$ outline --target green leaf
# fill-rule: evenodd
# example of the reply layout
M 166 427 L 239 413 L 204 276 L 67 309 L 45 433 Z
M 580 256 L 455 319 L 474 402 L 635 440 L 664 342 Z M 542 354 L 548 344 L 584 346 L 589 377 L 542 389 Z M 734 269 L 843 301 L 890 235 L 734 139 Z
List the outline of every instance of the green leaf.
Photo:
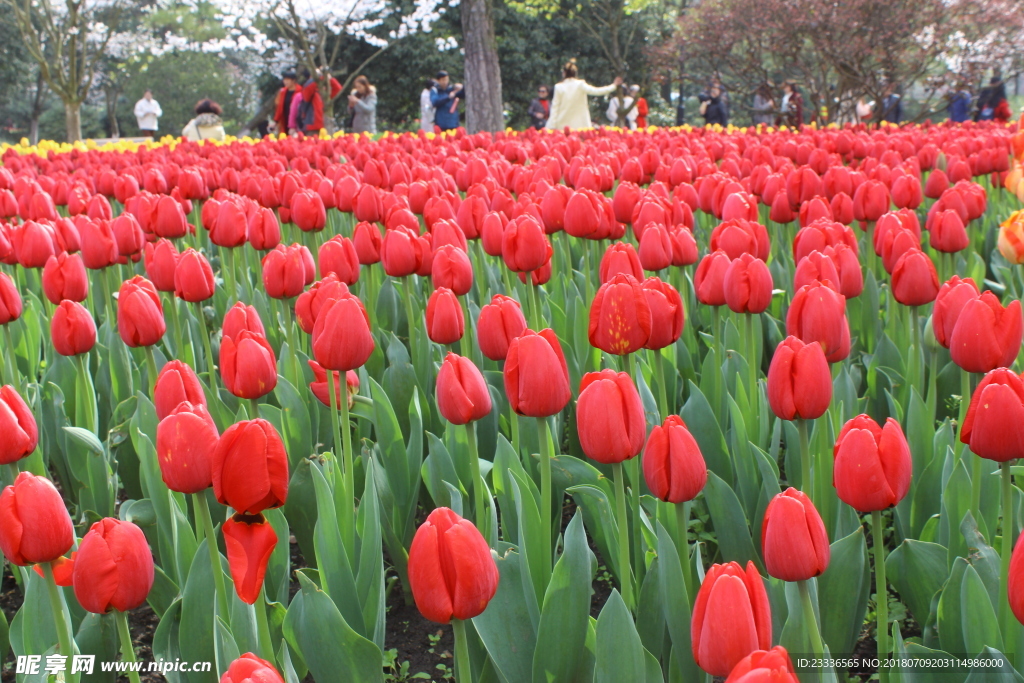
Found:
M 743 509 L 733 489 L 713 472 L 709 471 L 704 498 L 711 516 L 723 562 L 736 561 L 743 565 L 748 561 L 752 561 L 762 570 L 760 559 L 755 550 L 747 521 L 743 513 Z
M 386 607 L 385 608 L 385 588 L 381 529 L 378 500 L 376 494 L 375 475 L 378 467 L 371 458 L 367 463 L 366 478 L 364 492 L 359 504 L 357 519 L 357 526 L 359 533 L 359 559 L 356 580 L 356 590 L 362 601 L 363 628 L 358 630 L 369 638 L 383 651 Z
M 657 521 L 658 553 L 660 588 L 665 621 L 672 644 L 672 660 L 678 667 L 682 680 L 699 680 L 700 672 L 692 656 L 690 627 L 691 621 L 690 601 L 687 591 L 683 567 L 674 541 L 661 523 Z
M 301 654 L 316 681 L 351 681 L 355 683 L 383 683 L 382 652 L 374 643 L 355 632 L 346 622 L 330 597 L 316 586 L 303 572 L 297 573 L 300 590 L 293 599 L 284 623 L 284 632 L 290 646 Z
M 690 396 L 680 413 L 698 444 L 709 469 L 725 481 L 733 481 L 733 472 L 725 439 L 715 415 L 705 396 L 695 384 L 689 381 Z
M 1013 667 L 1010 659 L 1001 652 L 991 647 L 985 647 L 979 652 L 978 659 L 1001 662 L 1000 667 L 974 667 L 964 683 L 1021 683 L 1024 679 Z
M 240 656 L 239 650 L 231 631 L 222 619 L 218 617 L 215 621 L 215 667 L 216 671 L 226 671 L 232 662 Z
M 819 605 L 828 605 L 827 609 L 821 611 L 822 637 L 832 652 L 844 653 L 853 651 L 862 627 L 872 586 L 866 541 L 863 529 L 859 527 L 855 532 L 831 544 L 829 566 L 817 580 Z
M 583 683 L 584 660 L 583 653 L 588 631 L 591 588 L 596 560 L 588 547 L 581 514 L 577 511 L 565 532 L 565 550 L 555 566 L 544 599 L 533 662 L 533 683 Z
M 946 652 L 966 653 L 966 646 L 962 629 L 961 602 L 961 590 L 964 575 L 969 563 L 963 558 L 957 558 L 954 562 L 952 571 L 942 590 L 937 608 L 937 622 L 940 645 Z
M 182 601 L 179 599 L 174 601 L 162 615 L 154 635 L 152 648 L 155 660 L 172 661 L 179 661 L 182 656 L 178 638 L 181 626 L 181 611 Z M 169 683 L 184 683 L 188 680 L 187 675 L 179 672 L 169 671 L 163 674 Z
M 619 683 L 623 681 L 644 681 L 646 677 L 645 662 L 645 652 L 631 615 L 617 590 L 613 589 L 598 618 L 596 633 L 596 661 L 594 683 Z
M 494 557 L 501 576 L 497 592 L 483 613 L 472 620 L 477 632 L 495 667 L 506 681 L 531 681 L 534 652 L 536 645 L 536 634 L 527 604 L 522 575 L 522 556 L 512 548 L 508 548 L 503 555 Z
M 214 661 L 214 631 L 215 611 L 212 607 L 216 602 L 214 582 L 209 553 L 205 538 L 200 544 L 188 573 L 188 578 L 183 591 L 181 605 L 181 622 L 178 634 L 178 643 L 182 659 L 193 661 Z M 216 683 L 217 678 L 216 672 L 189 672 L 188 679 L 191 683 Z
M 965 568 L 960 590 L 961 596 L 961 616 L 962 630 L 967 654 L 972 655 L 979 653 L 987 646 L 992 646 L 1002 650 L 1003 642 L 995 610 L 984 584 L 973 566 L 969 565 Z
M 537 496 L 523 474 L 512 472 L 511 487 L 515 502 L 515 509 L 520 522 L 518 532 L 517 542 L 521 559 L 522 577 L 527 608 L 535 625 L 539 624 L 544 597 L 544 593 L 548 586 L 546 571 L 545 555 L 550 552 L 550 542 L 543 528 L 537 503 Z
M 906 642 L 905 647 L 905 655 L 911 659 L 936 661 L 936 665 L 930 666 L 926 664 L 903 671 L 902 675 L 903 683 L 964 683 L 969 673 L 961 669 L 943 667 L 941 661 L 950 659 L 951 655 L 944 651 L 935 650 L 914 642 Z M 962 649 L 955 652 L 961 653 Z
M 284 376 L 279 375 L 274 394 L 281 408 L 281 420 L 283 428 L 282 437 L 287 447 L 290 468 L 294 469 L 299 461 L 314 453 L 311 437 L 312 431 L 309 408 L 296 389 Z
M 92 431 L 78 427 L 66 426 L 63 428 L 73 440 L 89 449 L 93 453 L 101 456 L 105 454 L 104 447 L 98 438 Z
M 318 516 L 314 533 L 314 542 L 319 572 L 324 592 L 332 599 L 349 626 L 361 631 L 364 625 L 359 593 L 356 588 L 356 581 L 349 558 L 353 553 L 344 547 L 335 508 L 333 493 L 324 476 L 318 468 L 311 468 L 311 473 L 316 493 Z
M 896 589 L 917 622 L 923 624 L 927 622 L 932 599 L 947 578 L 946 549 L 940 545 L 907 539 L 885 560 L 886 575 L 889 581 Z

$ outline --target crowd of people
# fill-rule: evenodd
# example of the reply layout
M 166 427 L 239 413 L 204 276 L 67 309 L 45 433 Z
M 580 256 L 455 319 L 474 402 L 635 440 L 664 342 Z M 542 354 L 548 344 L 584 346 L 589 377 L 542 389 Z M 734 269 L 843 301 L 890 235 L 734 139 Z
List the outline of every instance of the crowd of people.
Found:
M 593 126 L 588 97 L 607 96 L 606 125 L 635 129 L 647 128 L 650 109 L 639 84 L 626 85 L 619 76 L 609 85 L 595 86 L 580 78 L 575 58 L 563 65 L 563 79 L 552 87 L 540 85 L 527 110 L 531 126 L 537 129 L 588 128 Z M 324 126 L 324 95 L 336 100 L 344 87 L 336 79 L 318 70 L 288 70 L 281 75 L 282 85 L 275 98 L 270 133 L 316 135 Z M 426 81 L 420 96 L 419 128 L 428 132 L 453 130 L 463 124 L 460 108 L 467 98 L 463 83 L 453 83 L 448 72 L 441 70 Z M 786 80 L 778 90 L 768 81 L 756 89 L 749 112 L 753 125 L 798 127 L 806 122 L 804 98 L 795 80 Z M 1003 80 L 996 75 L 975 99 L 965 83 L 949 93 L 947 111 L 951 121 L 1008 121 L 1012 115 Z M 357 76 L 347 97 L 346 131 L 376 134 L 377 89 L 365 75 Z M 878 111 L 874 102 L 863 96 L 857 99 L 847 118 L 857 123 L 879 120 L 899 125 L 905 119 L 901 95 L 895 84 L 887 85 Z M 700 116 L 705 124 L 727 126 L 731 121 L 730 92 L 716 75 L 698 95 Z M 224 139 L 221 105 L 204 98 L 194 108 L 195 117 L 183 128 L 181 136 L 189 140 Z M 155 138 L 163 112 L 151 90 L 147 90 L 134 108 L 141 136 Z

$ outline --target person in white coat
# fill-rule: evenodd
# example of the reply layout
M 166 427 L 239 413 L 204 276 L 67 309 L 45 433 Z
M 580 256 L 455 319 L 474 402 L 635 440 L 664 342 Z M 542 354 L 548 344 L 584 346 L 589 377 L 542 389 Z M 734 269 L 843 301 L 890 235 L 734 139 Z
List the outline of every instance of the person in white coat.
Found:
M 634 98 L 639 91 L 639 85 L 632 85 L 629 90 L 629 95 L 626 95 L 622 98 L 621 109 L 626 111 L 625 118 L 625 122 L 628 128 L 635 130 L 637 126 L 636 122 L 639 112 L 637 107 L 633 106 Z M 617 125 L 620 108 L 619 96 L 613 95 L 610 99 L 606 114 L 609 121 L 612 125 Z
M 147 89 L 144 94 L 143 98 L 138 101 L 134 108 L 134 113 L 136 117 L 141 134 L 146 137 L 154 138 L 158 128 L 158 119 L 162 114 L 162 110 L 158 102 L 153 98 L 152 91 Z
M 593 128 L 587 97 L 611 94 L 622 82 L 622 77 L 616 77 L 612 84 L 601 87 L 596 87 L 577 77 L 578 71 L 575 58 L 563 67 L 564 80 L 554 86 L 554 94 L 546 127 L 555 131 L 566 127 L 573 129 Z
M 431 101 L 431 94 L 432 90 L 436 85 L 435 79 L 427 79 L 425 87 L 420 96 L 420 129 L 425 132 L 433 132 L 435 119 L 435 109 Z

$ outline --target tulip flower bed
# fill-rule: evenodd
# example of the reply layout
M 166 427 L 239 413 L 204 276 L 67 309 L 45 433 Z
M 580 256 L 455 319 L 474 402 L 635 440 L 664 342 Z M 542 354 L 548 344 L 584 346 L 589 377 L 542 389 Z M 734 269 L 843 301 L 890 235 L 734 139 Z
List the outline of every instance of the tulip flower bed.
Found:
M 135 661 L 139 614 L 159 619 L 147 643 L 157 663 L 210 663 L 205 671 L 164 667 L 163 679 L 177 683 L 397 681 L 414 674 L 389 651 L 407 630 L 412 605 L 451 646 L 423 676 L 469 682 L 839 681 L 876 672 L 884 683 L 937 672 L 953 683 L 1024 668 L 1024 551 L 1018 457 L 1024 457 L 1021 294 L 1024 290 L 1024 132 L 1015 124 L 864 129 L 587 131 L 363 137 L 6 149 L 0 156 L 0 465 L 0 547 L 6 559 L 5 590 L 21 606 L 10 621 L 0 613 L 0 659 L 16 681 L 94 681 L 116 680 L 100 663 Z M 95 671 L 72 667 L 74 655 L 95 657 Z

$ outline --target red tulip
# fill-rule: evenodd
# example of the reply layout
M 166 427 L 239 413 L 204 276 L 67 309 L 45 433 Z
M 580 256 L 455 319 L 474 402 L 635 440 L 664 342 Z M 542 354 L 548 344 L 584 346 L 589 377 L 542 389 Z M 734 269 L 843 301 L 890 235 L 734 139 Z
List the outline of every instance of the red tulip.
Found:
M 778 192 L 774 197 L 771 203 L 769 218 L 772 222 L 783 224 L 789 223 L 796 219 L 797 215 L 794 211 L 785 192 Z
M 453 618 L 463 620 L 472 618 L 482 613 L 497 591 L 499 574 L 486 541 L 474 525 L 447 508 L 442 507 L 434 510 L 416 532 L 409 552 L 408 567 L 410 586 L 418 609 L 426 619 L 446 625 Z
M 189 228 L 184 211 L 180 203 L 172 197 L 165 195 L 156 200 L 152 218 L 152 231 L 160 237 L 171 239 L 177 239 L 185 236 L 188 232 Z
M 64 300 L 76 302 L 84 301 L 88 295 L 88 280 L 84 264 L 80 255 L 61 252 L 55 256 L 51 256 L 44 267 L 42 278 L 43 290 L 48 300 L 55 305 Z
M 677 290 L 670 284 L 655 277 L 647 278 L 641 285 L 651 311 L 651 335 L 643 347 L 649 349 L 656 350 L 669 346 L 678 340 L 682 332 L 685 322 L 685 312 L 681 298 Z
M 960 441 L 969 445 L 972 452 L 980 457 L 999 462 L 1004 462 L 1020 457 L 1024 443 L 1024 382 L 1017 374 L 1006 368 L 998 368 L 986 374 L 970 398 L 970 404 L 960 434 Z
M 173 412 L 181 402 L 187 402 L 207 408 L 207 403 L 204 390 L 194 370 L 182 361 L 174 359 L 164 365 L 158 374 L 154 389 L 154 403 L 158 419 L 162 420 Z
M 233 662 L 221 678 L 219 683 L 284 683 L 283 679 L 270 662 L 264 660 L 251 653 L 245 653 Z
M 186 494 L 198 493 L 212 486 L 211 458 L 219 439 L 217 427 L 204 404 L 183 401 L 158 423 L 156 437 L 157 455 L 163 481 L 170 490 Z
M 109 224 L 120 256 L 125 257 L 134 257 L 141 253 L 147 243 L 145 235 L 138 221 L 132 214 L 123 213 Z
M 933 263 L 927 255 L 919 249 L 911 249 L 903 254 L 897 262 L 892 272 L 892 288 L 894 297 L 899 303 L 909 306 L 918 306 L 927 304 L 935 300 L 939 290 L 938 276 Z
M 56 253 L 54 242 L 55 237 L 51 228 L 31 220 L 11 231 L 11 241 L 19 264 L 25 268 L 42 268 L 50 257 Z
M 604 464 L 620 463 L 638 455 L 643 447 L 646 430 L 643 406 L 635 386 L 627 373 L 617 373 L 611 369 L 585 374 L 581 382 L 580 393 L 577 405 L 577 428 L 583 452 L 590 458 Z
M 258 251 L 265 251 L 275 248 L 281 242 L 281 234 L 279 220 L 271 208 L 260 207 L 249 216 L 247 229 L 249 244 Z
M 853 197 L 854 207 L 854 216 L 856 220 L 872 222 L 877 221 L 881 215 L 889 211 L 890 199 L 889 191 L 882 182 L 874 180 L 868 180 L 857 187 Z
M 949 181 L 945 172 L 940 169 L 935 169 L 929 172 L 925 185 L 924 191 L 924 195 L 931 199 L 939 199 L 942 195 L 949 187 Z
M 210 457 L 213 489 L 217 500 L 243 514 L 257 514 L 265 510 L 283 505 L 287 497 L 289 480 L 288 457 L 280 436 L 271 423 L 263 419 L 254 419 L 234 424 L 223 433 Z
M 223 337 L 236 338 L 244 329 L 260 336 L 265 336 L 265 329 L 254 306 L 248 306 L 241 302 L 237 302 L 225 315 L 222 327 Z
M 249 237 L 249 219 L 242 205 L 231 201 L 226 201 L 219 204 L 211 226 L 209 228 L 209 237 L 211 242 L 219 247 L 234 248 L 243 245 Z M 204 207 L 204 215 L 209 202 Z
M 173 243 L 165 239 L 161 239 L 154 243 L 147 243 L 145 247 L 144 260 L 146 272 L 158 291 L 171 292 L 175 291 L 174 279 L 179 257 L 179 253 Z
M 319 194 L 312 190 L 298 190 L 292 196 L 290 202 L 291 221 L 304 232 L 322 231 L 326 224 L 326 210 L 322 199 Z
M 662 270 L 672 264 L 674 254 L 672 241 L 669 229 L 663 225 L 655 224 L 649 224 L 643 233 L 640 243 L 639 258 L 644 270 L 653 271 Z
M 854 251 L 854 255 L 859 254 L 857 240 L 851 228 L 836 222 L 824 220 L 818 220 L 799 230 L 793 242 L 794 259 L 797 263 L 813 251 L 823 251 L 828 246 L 835 246 L 839 244 L 844 244 Z
M 358 280 L 360 272 L 360 261 L 354 243 L 344 236 L 336 235 L 321 245 L 318 254 L 319 266 L 321 275 L 325 276 L 330 273 L 334 273 L 340 281 L 344 282 L 348 285 L 352 285 Z
M 363 265 L 369 265 L 380 262 L 381 258 L 382 244 L 383 239 L 379 230 L 375 224 L 361 222 L 356 225 L 353 234 L 353 241 L 359 262 Z
M 464 321 L 462 309 L 457 296 L 449 289 L 442 287 L 433 292 L 428 299 L 425 314 L 428 337 L 437 344 L 452 344 L 462 338 L 464 331 Z
M 621 181 L 618 185 L 614 194 L 612 205 L 614 214 L 617 221 L 621 223 L 630 223 L 634 208 L 640 200 L 642 195 L 642 191 L 639 186 L 635 183 L 627 181 Z M 558 195 L 557 191 L 553 194 Z
M 436 386 L 436 399 L 439 412 L 449 422 L 456 425 L 461 425 L 484 418 L 491 412 L 492 402 L 487 383 L 479 370 L 470 359 L 448 352 L 438 374 Z
M 123 612 L 130 611 L 144 604 L 153 585 L 155 573 L 153 556 L 145 536 L 139 527 L 130 522 L 112 518 L 105 518 L 93 524 L 80 543 L 74 562 L 73 575 L 73 585 L 75 596 L 86 611 L 98 614 L 104 614 L 112 609 Z
M 505 361 L 510 343 L 526 330 L 526 322 L 519 303 L 512 298 L 502 295 L 495 295 L 489 304 L 482 307 L 477 323 L 477 341 L 484 356 L 491 360 Z
M 103 269 L 117 263 L 119 255 L 118 247 L 108 221 L 101 220 L 97 221 L 79 217 L 76 222 L 82 241 L 82 250 L 81 255 L 86 268 L 93 270 Z
M 902 175 L 894 180 L 891 187 L 891 195 L 893 204 L 898 208 L 908 208 L 912 210 L 917 209 L 923 200 L 921 184 L 918 178 L 906 175 Z
M 964 222 L 955 211 L 942 211 L 929 215 L 928 226 L 930 233 L 929 241 L 932 248 L 942 252 L 953 253 L 963 250 L 969 245 L 969 241 Z
M 979 290 L 971 278 L 962 279 L 955 275 L 940 287 L 935 300 L 932 317 L 934 334 L 937 342 L 945 348 L 949 349 L 954 328 L 960 314 L 967 302 L 980 296 Z
M 691 623 L 691 642 L 694 659 L 700 668 L 714 676 L 726 676 L 741 660 L 757 650 L 766 650 L 771 646 L 772 630 L 770 607 L 763 581 L 752 561 L 748 562 L 745 571 L 736 561 L 724 565 L 716 564 L 709 568 L 696 596 Z
M 505 227 L 503 235 L 502 248 L 502 258 L 509 269 L 518 272 L 528 272 L 538 270 L 549 260 L 553 252 L 551 245 L 547 238 L 543 227 L 533 216 L 524 215 L 510 221 Z
M 781 646 L 777 646 L 769 650 L 758 650 L 753 652 L 738 663 L 730 673 L 725 683 L 799 683 L 787 651 Z
M 220 348 L 220 359 L 219 364 L 225 387 L 235 396 L 245 399 L 257 399 L 273 391 L 277 384 L 277 365 L 273 350 L 264 336 L 246 330 L 240 332 L 237 337 L 223 337 Z
M 786 316 L 787 334 L 794 336 L 807 343 L 818 342 L 822 345 L 828 362 L 832 363 L 841 361 L 850 354 L 850 334 L 848 321 L 845 312 L 845 298 L 826 284 L 816 281 L 797 290 Z
M 277 543 L 278 537 L 272 526 L 262 514 L 246 515 L 239 512 L 224 522 L 222 529 L 232 580 L 238 597 L 244 602 L 251 605 L 255 603 L 263 587 L 263 583 L 268 563 Z
M 315 397 L 324 405 L 330 407 L 330 390 L 327 372 L 320 364 L 310 359 L 308 363 L 314 374 L 314 382 L 310 383 L 310 388 Z M 354 397 L 358 392 L 360 384 L 358 375 L 354 371 L 350 370 L 345 373 L 346 383 L 346 395 L 350 409 L 354 403 Z M 341 409 L 341 381 L 339 372 L 333 371 L 335 387 L 334 394 L 334 408 Z
M 349 292 L 344 283 L 337 283 L 337 293 L 323 303 L 315 318 L 315 323 L 312 333 L 312 345 L 315 358 L 325 368 L 338 371 L 354 370 L 365 363 L 375 348 L 375 342 L 370 330 L 369 317 L 361 301 Z
M 32 454 L 38 444 L 38 432 L 36 420 L 28 406 L 12 385 L 0 386 L 0 431 L 4 436 L 0 443 L 0 465 L 8 465 Z
M 721 306 L 726 304 L 724 285 L 725 274 L 732 262 L 726 252 L 719 250 L 706 255 L 699 264 L 694 277 L 694 286 L 697 299 L 703 304 L 713 306 Z
M 519 414 L 531 417 L 546 417 L 557 414 L 563 410 L 571 398 L 568 369 L 557 337 L 551 329 L 545 329 L 538 333 L 528 329 L 510 343 L 504 367 L 504 382 L 506 395 L 513 410 Z
M 423 242 L 415 232 L 405 228 L 397 228 L 391 230 L 387 230 L 383 238 L 381 250 L 381 260 L 386 274 L 395 277 L 402 277 L 416 273 L 419 269 L 424 258 L 430 258 L 429 249 L 425 250 Z
M 672 242 L 673 252 L 671 265 L 676 266 L 684 266 L 693 264 L 697 261 L 698 253 L 696 242 L 694 237 L 690 229 L 683 226 L 677 226 L 669 230 L 669 235 Z
M 15 480 L 14 484 L 6 487 L 0 494 L 0 549 L 12 565 L 24 566 L 55 561 L 70 550 L 75 540 L 72 522 L 60 494 L 50 480 L 27 472 L 21 472 Z
M 829 539 L 823 522 L 812 502 L 805 493 L 791 487 L 773 497 L 765 510 L 762 526 L 761 542 L 767 571 L 770 576 L 785 581 L 803 581 L 821 575 L 828 566 L 830 555 Z
M 838 497 L 859 512 L 879 511 L 898 504 L 908 492 L 911 480 L 912 463 L 909 447 L 899 423 L 891 418 L 887 419 L 884 427 L 880 427 L 873 419 L 866 415 L 861 415 L 845 423 L 834 446 L 834 464 L 833 481 Z
M 773 285 L 771 274 L 764 262 L 748 253 L 745 253 L 733 260 L 725 272 L 723 280 L 723 290 L 727 304 L 733 312 L 758 314 L 767 309 L 771 302 Z
M 151 346 L 160 341 L 167 329 L 158 293 L 151 282 L 140 276 L 136 276 L 123 283 L 119 291 L 117 317 L 118 332 L 125 344 L 130 347 Z
M 56 308 L 51 319 L 51 340 L 57 353 L 64 356 L 73 356 L 89 352 L 96 343 L 96 327 L 92 317 L 88 310 L 80 304 L 76 302 L 65 300 Z
M 629 275 L 618 274 L 598 289 L 590 309 L 588 334 L 591 345 L 606 352 L 618 355 L 631 353 L 644 346 L 649 340 L 652 330 L 651 310 L 640 283 Z
M 621 242 L 616 242 L 609 245 L 602 257 L 599 267 L 599 280 L 602 285 L 606 283 L 619 273 L 629 275 L 641 282 L 644 276 L 643 269 L 638 255 L 632 244 Z
M 960 368 L 968 372 L 986 373 L 998 367 L 1007 367 L 1013 364 L 1019 352 L 1024 331 L 1020 301 L 1013 300 L 1004 308 L 992 292 L 986 291 L 979 296 L 966 302 L 956 320 L 949 346 L 952 359 Z
M 21 316 L 23 309 L 22 299 L 14 282 L 6 273 L 0 272 L 0 325 L 4 325 L 17 319 Z
M 832 382 L 829 367 L 820 343 L 815 342 L 805 343 L 795 336 L 789 336 L 779 344 L 772 358 L 767 377 L 767 392 L 769 404 L 774 414 L 783 420 L 806 419 L 816 419 L 827 411 L 832 397 Z
M 179 256 L 175 272 L 175 293 L 177 297 L 189 302 L 196 303 L 208 300 L 214 296 L 216 286 L 213 271 L 207 259 L 201 254 L 193 249 L 189 248 Z
M 642 463 L 645 481 L 653 494 L 661 500 L 676 504 L 693 500 L 705 486 L 707 479 L 707 469 L 699 446 L 682 419 L 675 415 L 669 415 L 662 424 L 653 428 L 644 448 Z
M 459 296 L 465 295 L 471 290 L 473 281 L 473 267 L 468 256 L 465 251 L 453 245 L 445 245 L 435 249 L 432 259 L 431 274 L 432 283 L 435 289 L 442 288 L 448 288 Z
M 264 288 L 269 297 L 279 299 L 289 299 L 300 295 L 304 289 L 307 277 L 307 266 L 304 250 L 308 253 L 305 246 L 294 244 L 289 246 L 279 245 L 265 255 L 262 260 L 262 269 Z
M 758 223 L 742 219 L 736 219 L 724 222 L 714 228 L 711 234 L 709 247 L 712 252 L 720 249 L 725 251 L 731 259 L 739 258 L 742 254 L 747 253 L 766 261 L 770 254 L 770 243 L 766 228 Z

